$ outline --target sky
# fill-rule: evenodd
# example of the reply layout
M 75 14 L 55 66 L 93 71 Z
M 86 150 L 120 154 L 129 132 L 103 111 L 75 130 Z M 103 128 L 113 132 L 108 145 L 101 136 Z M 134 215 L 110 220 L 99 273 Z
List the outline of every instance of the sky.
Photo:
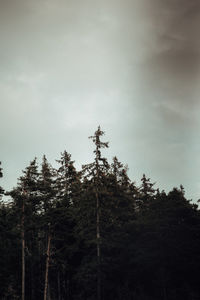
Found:
M 18 177 L 33 158 L 37 157 L 40 165 L 42 157 L 45 153 L 49 161 L 56 166 L 55 160 L 60 158 L 60 153 L 65 150 L 71 153 L 78 169 L 84 164 L 93 161 L 93 146 L 88 136 L 92 135 L 99 124 L 105 133 L 104 141 L 109 141 L 110 148 L 103 153 L 111 160 L 115 154 L 121 162 L 128 165 L 130 178 L 139 185 L 143 172 L 161 189 L 168 191 L 182 183 L 185 188 L 187 197 L 196 201 L 200 198 L 200 120 L 199 116 L 200 42 L 198 31 L 200 23 L 200 2 L 196 0 L 170 0 L 166 1 L 152 0 L 26 0 L 0 0 L 0 154 L 4 175 L 1 184 L 7 191 L 16 185 Z

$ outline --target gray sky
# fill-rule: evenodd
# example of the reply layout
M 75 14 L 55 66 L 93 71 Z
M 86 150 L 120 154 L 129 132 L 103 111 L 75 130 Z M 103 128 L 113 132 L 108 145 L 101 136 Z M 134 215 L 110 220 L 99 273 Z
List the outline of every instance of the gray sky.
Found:
M 99 124 L 106 133 L 105 139 L 111 143 L 106 155 L 110 158 L 116 155 L 122 163 L 128 164 L 130 178 L 139 184 L 143 173 L 157 183 L 157 187 L 168 190 L 175 186 L 184 185 L 187 197 L 197 200 L 200 196 L 200 154 L 199 81 L 200 43 L 198 31 L 200 23 L 200 1 L 170 0 L 166 1 L 152 0 L 36 0 L 0 0 L 0 107 L 1 111 L 0 124 L 0 157 L 4 171 L 4 177 L 1 181 L 2 187 L 9 189 L 15 186 L 20 173 L 36 155 L 41 163 L 42 154 L 46 154 L 50 162 L 55 165 L 54 161 L 60 157 L 60 152 L 66 149 L 76 162 L 77 167 L 92 160 L 93 155 L 91 141 L 87 139 L 96 129 Z

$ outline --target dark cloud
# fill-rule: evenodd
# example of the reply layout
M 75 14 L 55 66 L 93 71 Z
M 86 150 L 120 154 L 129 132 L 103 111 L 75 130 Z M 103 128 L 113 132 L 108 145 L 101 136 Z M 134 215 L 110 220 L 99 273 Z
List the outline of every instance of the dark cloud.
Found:
M 195 79 L 199 72 L 200 54 L 200 42 L 198 37 L 200 24 L 200 4 L 199 0 L 188 1 L 184 0 L 173 0 L 169 1 L 155 1 L 155 4 L 152 8 L 152 18 L 157 17 L 155 23 L 160 28 L 160 32 L 158 32 L 157 39 L 158 53 L 155 53 L 155 59 L 157 59 L 157 63 L 164 72 L 174 77 L 179 77 L 183 80 Z

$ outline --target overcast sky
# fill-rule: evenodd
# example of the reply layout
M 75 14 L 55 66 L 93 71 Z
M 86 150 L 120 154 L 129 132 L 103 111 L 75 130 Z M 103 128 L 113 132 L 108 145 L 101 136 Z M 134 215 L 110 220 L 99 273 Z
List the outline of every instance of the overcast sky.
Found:
M 91 140 L 87 137 L 93 134 L 99 124 L 106 133 L 104 140 L 110 142 L 110 147 L 105 155 L 111 158 L 115 155 L 124 163 L 129 165 L 129 177 L 139 185 L 143 172 L 155 182 L 157 187 L 167 191 L 181 184 L 185 187 L 187 198 L 200 199 L 200 117 L 199 85 L 200 73 L 199 67 L 200 49 L 199 31 L 200 25 L 200 2 L 196 0 L 129 0 L 9 0 L 0 0 L 0 141 L 0 158 L 4 172 L 4 177 L 1 181 L 2 187 L 9 189 L 15 186 L 20 173 L 36 155 L 40 162 L 44 153 L 52 164 L 60 157 L 60 152 L 67 150 L 75 161 L 78 168 L 93 159 Z

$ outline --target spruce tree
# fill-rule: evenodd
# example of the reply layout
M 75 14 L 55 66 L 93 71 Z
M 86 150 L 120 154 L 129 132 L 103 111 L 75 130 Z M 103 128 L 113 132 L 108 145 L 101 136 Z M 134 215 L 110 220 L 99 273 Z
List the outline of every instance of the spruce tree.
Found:
M 95 131 L 94 135 L 89 137 L 94 142 L 95 148 L 93 152 L 95 156 L 94 158 L 94 162 L 83 166 L 83 170 L 85 178 L 84 182 L 86 187 L 88 184 L 89 189 L 91 185 L 93 191 L 96 202 L 96 244 L 97 266 L 97 300 L 101 300 L 101 239 L 102 241 L 101 234 L 101 195 L 103 187 L 103 181 L 109 170 L 109 165 L 106 158 L 102 157 L 101 149 L 108 148 L 108 142 L 101 142 L 101 138 L 104 134 L 100 127 Z M 87 186 L 86 189 L 87 191 Z
M 55 249 L 54 254 L 55 270 L 56 278 L 54 277 L 54 281 L 56 280 L 57 284 L 57 292 L 60 298 L 69 298 L 72 292 L 73 287 L 73 283 L 74 263 L 77 264 L 76 258 L 74 261 L 74 258 L 77 254 L 77 249 L 74 226 L 75 228 L 75 209 L 77 212 L 77 207 L 81 190 L 80 173 L 78 173 L 74 165 L 74 161 L 71 159 L 71 155 L 66 151 L 60 154 L 62 155 L 58 161 L 57 159 L 58 167 L 56 171 L 55 190 L 56 193 L 55 197 L 56 203 L 54 211 L 54 236 L 52 240 L 52 244 Z
M 148 209 L 148 207 L 152 199 L 153 200 L 154 198 L 156 193 L 156 189 L 154 189 L 154 187 L 155 183 L 151 183 L 150 178 L 147 178 L 145 174 L 143 174 L 143 176 L 141 179 L 142 183 L 139 190 L 138 198 L 136 202 L 136 207 L 137 209 L 141 209 L 143 210 Z
M 3 188 L 0 186 L 0 201 L 1 199 L 1 198 L 4 192 Z M 1 161 L 0 164 L 0 178 L 4 177 L 3 176 L 3 174 L 1 166 Z
M 128 284 L 127 273 L 129 273 L 131 269 L 130 264 L 131 257 L 130 256 L 130 242 L 133 238 L 133 232 L 131 232 L 132 227 L 132 223 L 135 217 L 135 201 L 137 194 L 137 189 L 134 183 L 130 181 L 127 173 L 128 168 L 121 163 L 115 156 L 112 163 L 110 171 L 105 180 L 106 193 L 104 195 L 102 211 L 103 226 L 103 241 L 102 245 L 103 263 L 103 268 L 104 282 L 106 282 L 106 286 L 104 286 L 104 291 L 109 299 L 126 298 L 126 293 L 128 293 Z
M 54 206 L 55 204 L 56 189 L 55 186 L 55 171 L 49 163 L 45 155 L 44 154 L 42 161 L 42 166 L 41 170 L 39 174 L 38 183 L 38 187 L 40 202 L 40 213 L 44 214 L 48 212 L 50 208 Z
M 35 267 L 34 260 L 34 253 L 37 246 L 37 225 L 39 205 L 38 184 L 38 168 L 36 158 L 29 163 L 31 164 L 23 171 L 23 175 L 19 179 L 17 187 L 8 193 L 12 198 L 16 213 L 19 215 L 19 224 L 21 232 L 21 257 L 22 269 L 21 273 L 22 281 L 21 287 L 22 289 L 21 296 L 23 300 L 25 299 L 25 291 L 30 299 L 34 298 L 35 287 L 34 280 L 34 271 Z M 25 284 L 27 280 L 28 284 Z
M 43 277 L 44 287 L 44 297 L 43 299 L 47 300 L 48 289 L 50 293 L 49 274 L 49 268 L 51 257 L 51 247 L 52 233 L 54 221 L 52 216 L 55 208 L 55 197 L 56 193 L 55 184 L 55 171 L 49 163 L 45 155 L 44 154 L 42 161 L 42 166 L 41 170 L 39 174 L 38 185 L 38 189 L 40 201 L 40 225 L 38 229 L 40 238 L 40 255 L 41 257 L 45 256 L 46 260 L 45 259 L 43 263 L 44 273 Z
M 76 190 L 78 181 L 78 174 L 74 165 L 74 161 L 71 160 L 71 153 L 70 155 L 67 151 L 63 151 L 65 152 L 61 153 L 61 158 L 57 161 L 59 164 L 57 171 L 56 185 L 57 193 L 56 197 L 58 202 L 63 202 L 66 207 L 73 203 L 73 192 Z

